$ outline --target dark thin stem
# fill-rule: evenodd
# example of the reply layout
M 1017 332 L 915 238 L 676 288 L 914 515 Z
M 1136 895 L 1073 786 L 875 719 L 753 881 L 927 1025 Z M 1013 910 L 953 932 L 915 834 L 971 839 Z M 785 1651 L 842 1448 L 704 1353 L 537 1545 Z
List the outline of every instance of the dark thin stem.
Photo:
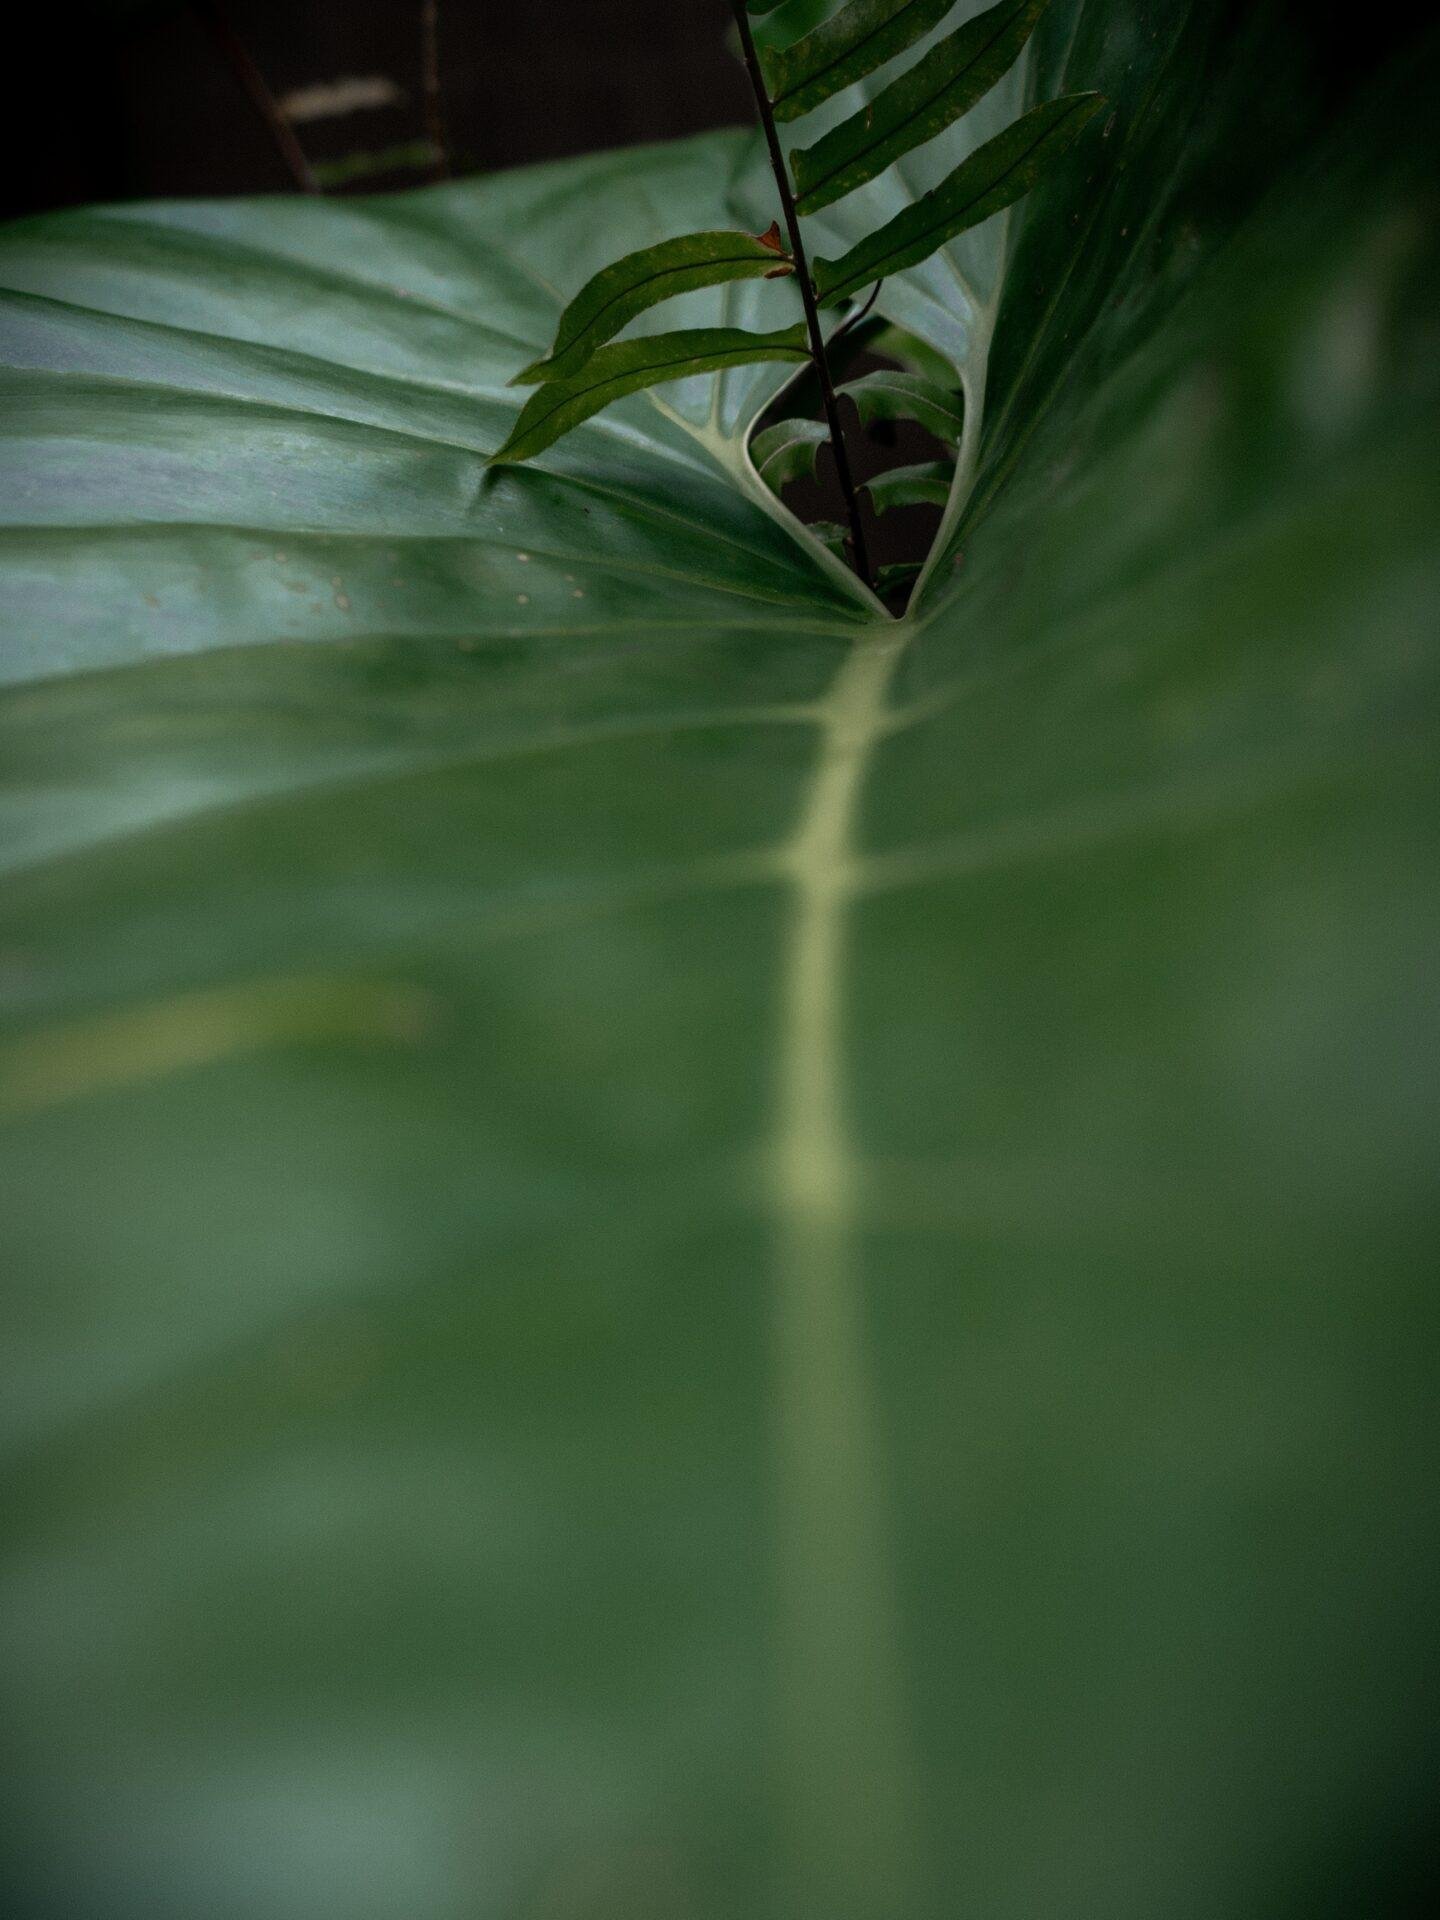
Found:
M 433 150 L 436 178 L 443 180 L 451 176 L 440 80 L 439 45 L 439 0 L 422 0 L 421 18 L 422 85 L 426 131 Z
M 876 282 L 864 304 L 846 317 L 842 324 L 832 336 L 829 344 L 832 348 L 839 340 L 853 331 L 868 315 L 873 308 L 884 283 L 883 279 Z
M 796 207 L 750 25 L 745 0 L 732 0 L 739 37 L 767 144 L 772 170 L 781 200 L 809 335 L 810 351 L 821 393 L 837 472 L 848 515 L 855 570 L 867 588 L 871 583 L 871 573 L 857 498 L 826 353 L 825 342 Z
M 191 10 L 207 29 L 269 131 L 276 147 L 300 190 L 305 193 L 319 195 L 322 189 L 290 125 L 265 79 L 220 6 L 208 0 L 191 0 Z

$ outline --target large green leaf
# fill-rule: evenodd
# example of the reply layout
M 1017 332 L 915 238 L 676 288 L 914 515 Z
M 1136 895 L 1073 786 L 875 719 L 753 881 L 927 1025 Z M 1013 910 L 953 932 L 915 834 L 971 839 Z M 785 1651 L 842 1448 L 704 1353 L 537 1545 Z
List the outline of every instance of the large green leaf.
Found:
M 552 336 L 564 287 L 687 221 L 757 227 L 755 142 L 735 134 L 364 203 L 238 202 L 47 216 L 5 234 L 3 894 L 0 1165 L 6 1254 L 4 1676 L 7 1913 L 225 1920 L 729 1920 L 1073 1920 L 1397 1914 L 1426 1871 L 1433 1716 L 1435 793 L 1434 132 L 1422 57 L 1317 142 L 1302 49 L 1255 11 L 1243 35 L 1208 6 L 1055 0 L 1011 89 L 1104 91 L 1116 118 L 1095 159 L 885 290 L 886 312 L 949 353 L 966 385 L 965 445 L 944 537 L 910 616 L 887 623 L 767 493 L 743 445 L 786 370 L 736 371 L 626 399 L 523 468 L 483 468 L 518 410 L 509 375 Z M 783 325 L 783 289 L 750 283 L 686 296 L 685 325 Z M 952 168 L 990 121 L 936 142 Z

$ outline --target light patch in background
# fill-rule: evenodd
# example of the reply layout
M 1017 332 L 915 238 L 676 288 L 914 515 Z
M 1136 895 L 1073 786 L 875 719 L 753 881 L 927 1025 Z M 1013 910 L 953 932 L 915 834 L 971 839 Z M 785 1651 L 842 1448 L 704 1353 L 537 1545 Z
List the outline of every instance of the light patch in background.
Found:
M 404 103 L 406 96 L 402 89 L 386 75 L 344 76 L 328 82 L 315 82 L 287 93 L 279 102 L 281 111 L 293 125 L 329 118 L 339 118 L 358 111 L 376 109 Z
M 1294 354 L 1289 385 L 1294 412 L 1314 434 L 1331 439 L 1355 425 L 1371 402 L 1384 376 L 1384 353 L 1387 330 L 1406 275 L 1413 270 L 1425 242 L 1425 222 L 1414 208 L 1393 211 L 1372 233 L 1352 273 L 1329 292 Z

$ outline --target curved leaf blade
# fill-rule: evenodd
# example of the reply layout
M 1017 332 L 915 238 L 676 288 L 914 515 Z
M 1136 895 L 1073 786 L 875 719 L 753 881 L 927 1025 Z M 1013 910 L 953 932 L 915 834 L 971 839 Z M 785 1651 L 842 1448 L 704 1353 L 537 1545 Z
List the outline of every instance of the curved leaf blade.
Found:
M 837 391 L 852 400 L 865 426 L 877 420 L 909 419 L 949 444 L 958 445 L 964 420 L 964 398 L 921 375 L 883 368 L 844 384 Z
M 528 385 L 569 379 L 578 374 L 589 358 L 640 313 L 687 292 L 735 280 L 772 277 L 792 271 L 782 248 L 771 237 L 724 230 L 692 233 L 636 251 L 601 270 L 581 289 L 562 314 L 551 351 L 514 376 L 511 385 Z
M 984 97 L 1018 58 L 1050 0 L 1003 0 L 950 35 L 857 112 L 809 147 L 790 151 L 799 213 L 810 214 L 845 197 L 913 149 L 929 142 Z
M 734 328 L 685 329 L 612 343 L 595 351 L 575 378 L 545 382 L 527 401 L 504 444 L 490 457 L 490 465 L 527 461 L 619 398 L 660 384 L 764 361 L 804 362 L 808 357 L 804 324 L 800 323 L 765 335 Z
M 957 0 L 849 0 L 839 11 L 787 47 L 761 54 L 775 118 L 785 122 L 803 115 L 907 49 L 932 29 L 952 9 Z
M 891 509 L 919 505 L 944 506 L 948 501 L 955 471 L 953 461 L 938 460 L 893 468 L 869 478 L 863 482 L 864 489 L 869 493 L 875 512 L 881 514 Z
M 1031 190 L 1076 143 L 1084 129 L 1105 102 L 1099 93 L 1076 93 L 1037 107 L 978 149 L 943 182 L 837 260 L 817 258 L 814 271 L 820 300 L 832 302 L 921 262 L 950 239 L 1003 210 Z
M 823 421 L 792 419 L 782 421 L 756 435 L 751 444 L 751 458 L 760 477 L 776 492 L 794 480 L 814 477 L 819 449 L 829 441 L 829 429 Z

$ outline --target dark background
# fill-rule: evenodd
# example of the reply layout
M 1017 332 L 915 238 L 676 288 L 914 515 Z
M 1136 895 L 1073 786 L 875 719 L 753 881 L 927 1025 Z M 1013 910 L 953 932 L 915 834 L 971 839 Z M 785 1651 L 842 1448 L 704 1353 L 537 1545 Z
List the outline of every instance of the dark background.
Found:
M 12 214 L 102 200 L 284 191 L 295 183 L 200 7 L 183 0 L 86 0 L 85 5 L 28 9 L 33 39 L 22 49 L 9 37 L 7 117 L 16 150 L 0 170 L 0 211 Z M 555 156 L 653 140 L 750 119 L 744 76 L 725 46 L 728 0 L 438 0 L 444 112 L 455 171 L 485 171 Z M 432 177 L 421 85 L 421 0 L 223 0 L 223 13 L 277 97 L 344 77 L 383 77 L 398 96 L 383 106 L 302 121 L 294 130 L 329 191 L 372 191 L 419 184 Z M 1388 10 L 1357 31 L 1357 16 L 1316 0 L 1279 0 L 1294 18 L 1311 98 L 1345 94 L 1394 44 L 1402 17 Z M 14 140 L 15 117 L 29 108 L 24 139 Z M 1263 1 L 1234 0 L 1237 16 Z
M 487 171 L 538 159 L 655 140 L 750 118 L 745 76 L 726 49 L 726 0 L 438 0 L 444 117 L 456 172 Z M 101 200 L 286 191 L 295 183 L 200 7 L 170 0 L 107 0 L 39 17 L 37 41 L 10 76 L 34 75 L 46 100 L 43 118 L 0 183 L 9 214 Z M 329 191 L 372 191 L 423 183 L 434 175 L 424 153 L 420 0 L 224 0 L 223 13 L 277 98 L 346 76 L 388 79 L 400 96 L 388 105 L 303 121 L 294 130 Z M 337 181 L 328 170 L 355 167 L 359 155 L 368 169 Z

